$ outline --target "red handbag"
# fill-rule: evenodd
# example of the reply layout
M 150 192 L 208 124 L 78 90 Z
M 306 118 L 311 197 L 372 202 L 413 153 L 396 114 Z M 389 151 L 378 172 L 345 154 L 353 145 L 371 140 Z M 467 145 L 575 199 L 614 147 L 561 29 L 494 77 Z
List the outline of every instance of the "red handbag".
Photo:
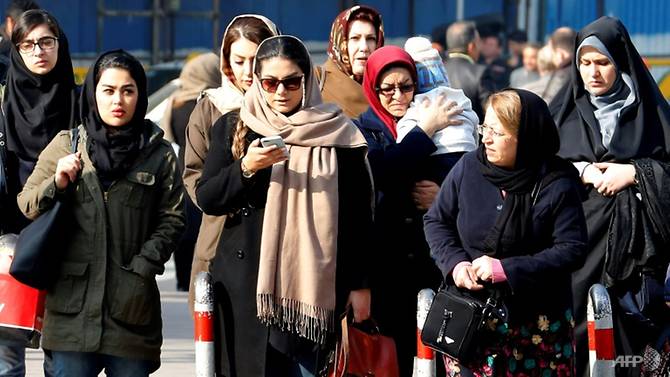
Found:
M 12 234 L 6 234 L 0 237 L 0 337 L 4 344 L 15 344 L 38 349 L 42 329 L 46 291 L 35 289 L 19 282 L 9 274 L 9 269 L 13 256 L 13 248 L 15 243 L 16 235 Z
M 328 371 L 328 377 L 399 377 L 399 371 L 395 343 L 392 338 L 381 335 L 375 323 L 375 333 L 369 333 L 348 324 L 348 310 L 343 317 L 341 323 L 342 332 L 341 337 L 336 346 L 334 359 Z

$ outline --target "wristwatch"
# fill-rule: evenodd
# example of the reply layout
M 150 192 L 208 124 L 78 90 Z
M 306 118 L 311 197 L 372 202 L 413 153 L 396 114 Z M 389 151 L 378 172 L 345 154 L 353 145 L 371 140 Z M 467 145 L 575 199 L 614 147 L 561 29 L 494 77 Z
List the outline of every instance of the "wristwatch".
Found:
M 241 159 L 241 165 L 242 176 L 247 179 L 252 178 L 255 173 L 255 171 L 248 169 L 245 165 L 243 159 Z

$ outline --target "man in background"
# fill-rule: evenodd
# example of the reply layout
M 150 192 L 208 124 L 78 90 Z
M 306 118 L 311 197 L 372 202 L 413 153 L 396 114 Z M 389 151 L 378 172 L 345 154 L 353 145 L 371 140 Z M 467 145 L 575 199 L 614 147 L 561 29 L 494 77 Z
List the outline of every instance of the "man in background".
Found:
M 537 58 L 540 45 L 536 43 L 528 43 L 522 50 L 522 66 L 511 72 L 510 79 L 510 86 L 514 88 L 518 88 L 522 86 L 535 81 L 540 78 L 538 71 Z
M 553 55 L 553 62 L 556 69 L 551 75 L 545 91 L 545 99 L 550 105 L 550 110 L 554 107 L 551 103 L 558 93 L 570 80 L 571 72 L 570 66 L 574 63 L 574 44 L 576 36 L 576 31 L 568 27 L 560 27 L 553 32 L 550 38 L 549 43 L 552 49 Z
M 446 33 L 447 51 L 447 58 L 445 65 L 450 84 L 453 88 L 462 89 L 467 97 L 471 100 L 473 110 L 476 112 L 481 122 L 484 118 L 484 106 L 493 88 L 493 84 L 485 66 L 476 63 L 480 55 L 480 45 L 481 41 L 478 32 L 474 23 L 469 21 L 458 21 L 449 26 Z

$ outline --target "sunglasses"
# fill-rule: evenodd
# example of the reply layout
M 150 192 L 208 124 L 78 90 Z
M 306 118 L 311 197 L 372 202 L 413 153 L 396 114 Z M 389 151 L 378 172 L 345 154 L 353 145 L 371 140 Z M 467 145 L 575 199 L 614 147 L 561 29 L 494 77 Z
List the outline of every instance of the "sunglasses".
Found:
M 415 84 L 413 83 L 411 84 L 407 84 L 390 86 L 382 87 L 376 87 L 376 91 L 386 97 L 390 97 L 394 95 L 397 89 L 402 93 L 409 93 L 415 91 Z
M 276 92 L 280 84 L 282 84 L 286 90 L 291 91 L 297 90 L 301 88 L 304 76 L 300 75 L 283 79 L 269 78 L 260 79 L 261 87 L 267 92 L 272 93 Z

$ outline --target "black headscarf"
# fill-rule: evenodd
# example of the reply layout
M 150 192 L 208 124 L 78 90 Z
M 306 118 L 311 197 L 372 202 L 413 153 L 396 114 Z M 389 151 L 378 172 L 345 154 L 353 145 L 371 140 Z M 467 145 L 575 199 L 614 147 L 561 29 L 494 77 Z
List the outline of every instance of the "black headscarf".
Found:
M 637 91 L 635 101 L 622 111 L 608 150 L 603 145 L 598 122 L 594 115 L 594 108 L 589 99 L 589 94 L 585 89 L 576 62 L 572 66 L 572 74 L 571 89 L 564 92 L 563 104 L 555 117 L 562 142 L 559 155 L 573 161 L 618 161 L 625 162 L 631 159 L 647 157 L 663 161 L 670 159 L 670 108 L 634 46 L 625 27 L 618 19 L 610 17 L 602 17 L 585 27 L 577 34 L 575 49 L 589 36 L 596 36 L 604 45 L 611 55 L 618 70 L 630 76 Z
M 506 89 L 516 92 L 520 98 L 521 104 L 520 122 L 517 135 L 516 163 L 513 169 L 502 168 L 490 163 L 487 158 L 484 144 L 480 145 L 477 155 L 481 172 L 487 180 L 506 193 L 502 209 L 491 232 L 485 241 L 485 254 L 503 256 L 510 250 L 527 240 L 531 224 L 532 207 L 539 191 L 552 181 L 561 177 L 573 177 L 577 183 L 578 174 L 572 164 L 556 156 L 559 149 L 559 139 L 556 127 L 546 103 L 538 96 L 531 92 L 520 89 Z
M 42 150 L 60 130 L 68 129 L 76 126 L 78 122 L 77 106 L 77 94 L 68 41 L 63 31 L 58 29 L 58 56 L 56 64 L 50 72 L 44 75 L 39 75 L 31 72 L 24 63 L 16 46 L 12 46 L 10 53 L 10 65 L 7 76 L 7 83 L 2 106 L 5 114 L 8 149 L 24 160 L 35 162 Z
M 102 54 L 90 68 L 88 72 L 82 89 L 80 101 L 80 113 L 83 124 L 88 134 L 87 143 L 87 150 L 99 177 L 104 186 L 125 174 L 137 157 L 142 146 L 147 140 L 152 128 L 150 121 L 144 119 L 146 114 L 148 104 L 146 75 L 140 62 L 133 56 L 122 50 L 114 50 Z M 128 65 L 128 69 L 137 86 L 138 99 L 134 115 L 128 124 L 118 127 L 112 127 L 104 123 L 99 115 L 95 95 L 98 74 L 101 65 L 111 60 L 117 60 Z M 102 69 L 117 68 L 127 68 L 114 65 Z

